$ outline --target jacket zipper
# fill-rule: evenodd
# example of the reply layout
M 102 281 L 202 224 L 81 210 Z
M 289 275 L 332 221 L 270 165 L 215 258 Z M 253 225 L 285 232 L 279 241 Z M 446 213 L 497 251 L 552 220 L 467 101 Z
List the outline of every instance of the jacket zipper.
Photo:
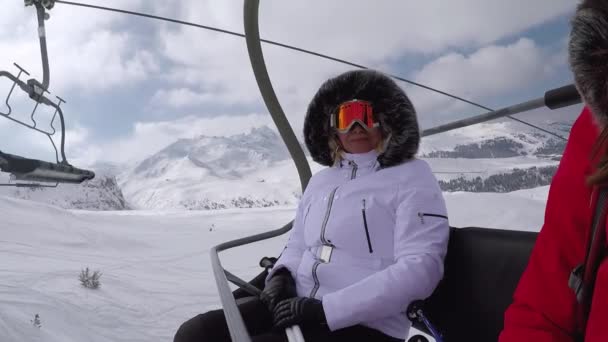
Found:
M 356 163 L 354 162 L 350 162 L 353 167 L 351 174 L 351 180 L 357 177 L 356 176 L 356 175 L 358 167 Z
M 329 241 L 325 237 L 325 233 L 326 227 L 330 214 L 333 203 L 333 200 L 338 187 L 337 187 L 332 190 L 329 198 L 326 212 L 322 226 L 320 239 L 323 245 L 327 245 L 333 247 L 335 246 Z M 314 298 L 320 286 L 320 283 L 316 271 L 321 262 L 317 261 L 313 264 L 312 274 L 315 284 L 311 292 L 309 297 Z M 355 178 L 358 167 L 357 164 L 351 161 L 350 163 L 353 167 L 351 174 L 351 180 Z
M 333 247 L 333 244 L 329 241 L 325 239 L 325 231 L 326 227 L 330 214 L 333 202 L 334 197 L 338 187 L 335 187 L 332 191 L 329 197 L 328 203 L 325 216 L 322 225 L 320 238 L 323 245 L 328 245 Z M 312 273 L 314 281 L 314 286 L 311 292 L 309 297 L 314 298 L 320 286 L 320 283 L 316 272 L 318 267 L 322 263 L 316 260 L 313 266 Z
M 338 187 L 335 187 L 330 194 L 327 207 L 326 212 L 322 226 L 320 239 L 322 243 L 327 245 L 331 245 L 331 242 L 325 239 L 325 233 L 326 227 L 330 214 L 333 203 L 333 200 Z
M 434 217 L 445 218 L 443 219 L 448 219 L 448 217 L 444 215 L 437 214 L 425 213 L 419 212 L 418 215 L 422 224 L 424 224 L 424 216 Z
M 369 251 L 369 253 L 373 253 L 373 251 L 369 234 L 368 226 L 366 218 L 366 204 L 365 199 L 362 199 L 362 215 L 364 224 L 365 232 L 367 240 Z
M 313 272 L 312 272 L 315 285 L 314 285 L 313 289 L 312 289 L 309 297 L 312 298 L 314 298 L 320 286 L 320 283 L 316 272 L 318 267 L 321 263 L 319 261 L 315 261 L 315 262 L 313 265 Z

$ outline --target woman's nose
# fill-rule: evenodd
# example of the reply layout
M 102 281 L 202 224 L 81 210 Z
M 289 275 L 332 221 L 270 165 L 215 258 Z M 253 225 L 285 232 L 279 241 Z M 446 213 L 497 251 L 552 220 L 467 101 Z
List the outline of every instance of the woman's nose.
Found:
M 350 132 L 354 133 L 358 133 L 365 132 L 365 130 L 361 125 L 360 123 L 356 122 L 355 123 L 352 128 Z

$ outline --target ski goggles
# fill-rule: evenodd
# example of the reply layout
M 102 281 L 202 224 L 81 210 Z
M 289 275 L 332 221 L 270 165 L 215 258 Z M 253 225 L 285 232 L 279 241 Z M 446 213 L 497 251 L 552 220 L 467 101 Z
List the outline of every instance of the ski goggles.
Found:
M 374 122 L 372 106 L 370 102 L 359 100 L 351 100 L 341 104 L 336 113 L 331 114 L 331 126 L 336 129 L 340 133 L 347 133 L 355 123 L 359 123 L 364 128 L 368 131 L 375 127 L 379 127 L 379 122 Z

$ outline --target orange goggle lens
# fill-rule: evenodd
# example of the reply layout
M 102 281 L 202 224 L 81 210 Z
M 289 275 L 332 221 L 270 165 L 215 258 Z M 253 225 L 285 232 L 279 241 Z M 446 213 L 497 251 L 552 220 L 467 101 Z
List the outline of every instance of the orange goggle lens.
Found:
M 366 101 L 355 100 L 342 103 L 334 116 L 333 125 L 339 132 L 344 133 L 348 132 L 350 130 L 354 123 L 358 122 L 363 127 L 368 130 L 379 125 L 377 122 L 374 122 L 372 107 L 370 103 Z

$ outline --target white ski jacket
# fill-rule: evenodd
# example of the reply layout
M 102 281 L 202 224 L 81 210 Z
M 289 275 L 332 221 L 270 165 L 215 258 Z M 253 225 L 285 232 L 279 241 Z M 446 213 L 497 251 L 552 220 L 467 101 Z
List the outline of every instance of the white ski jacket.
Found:
M 329 328 L 333 330 L 359 324 L 375 329 L 397 338 L 406 338 L 411 325 L 405 313 L 410 302 L 430 296 L 443 275 L 443 262 L 447 249 L 449 230 L 446 206 L 437 181 L 427 163 L 417 158 L 381 170 L 377 161 L 377 151 L 361 154 L 347 154 L 341 165 L 324 169 L 313 176 L 301 199 L 288 243 L 267 279 L 277 270 L 284 267 L 290 271 L 296 282 L 298 296 L 318 298 L 322 301 Z

